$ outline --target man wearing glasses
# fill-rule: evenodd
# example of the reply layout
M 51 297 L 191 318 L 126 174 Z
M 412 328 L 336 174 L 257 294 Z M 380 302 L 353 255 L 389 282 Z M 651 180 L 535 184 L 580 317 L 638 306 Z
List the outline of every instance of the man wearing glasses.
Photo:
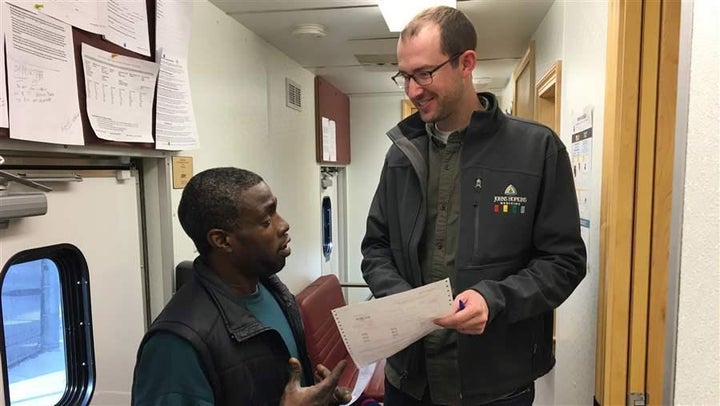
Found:
M 397 48 L 399 72 L 391 78 L 401 87 L 418 110 L 387 133 L 393 142 L 386 158 L 367 220 L 367 229 L 362 245 L 364 277 L 375 296 L 380 298 L 449 277 L 455 293 L 454 313 L 436 321 L 442 328 L 387 359 L 385 399 L 386 405 L 531 405 L 534 399 L 534 380 L 553 368 L 553 310 L 569 296 L 585 275 L 586 252 L 580 233 L 577 203 L 567 151 L 558 137 L 548 127 L 504 115 L 492 93 L 475 94 L 471 76 L 476 63 L 476 32 L 466 16 L 453 8 L 436 7 L 418 14 L 401 33 Z

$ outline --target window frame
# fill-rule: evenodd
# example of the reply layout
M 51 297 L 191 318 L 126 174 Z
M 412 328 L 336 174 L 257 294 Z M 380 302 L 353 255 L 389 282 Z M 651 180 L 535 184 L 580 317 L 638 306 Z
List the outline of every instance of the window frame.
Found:
M 90 403 L 94 391 L 96 379 L 92 325 L 89 274 L 87 263 L 81 251 L 72 244 L 63 243 L 44 247 L 29 249 L 15 254 L 4 264 L 0 276 L 0 294 L 9 268 L 13 265 L 43 259 L 52 260 L 57 267 L 60 284 L 64 329 L 63 333 L 66 359 L 65 367 L 67 378 L 65 391 L 56 405 L 86 405 Z M 2 373 L 5 384 L 3 389 L 5 404 L 10 405 L 10 389 L 8 375 L 6 348 L 4 342 L 5 333 L 3 312 L 0 305 L 0 336 L 3 340 L 0 350 L 2 358 Z

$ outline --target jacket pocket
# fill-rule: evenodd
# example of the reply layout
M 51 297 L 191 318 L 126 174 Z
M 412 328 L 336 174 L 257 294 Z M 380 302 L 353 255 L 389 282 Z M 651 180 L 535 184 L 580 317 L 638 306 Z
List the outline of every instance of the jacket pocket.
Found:
M 516 273 L 527 265 L 527 261 L 523 258 L 516 258 L 511 260 L 507 261 L 478 265 L 471 265 L 458 269 L 457 278 L 459 291 L 466 289 L 484 280 L 500 281 L 511 275 Z
M 459 256 L 459 265 L 464 266 L 474 262 L 497 262 L 524 255 L 532 245 L 532 239 L 540 180 L 538 176 L 524 172 L 480 167 L 463 168 L 461 192 L 461 212 Z

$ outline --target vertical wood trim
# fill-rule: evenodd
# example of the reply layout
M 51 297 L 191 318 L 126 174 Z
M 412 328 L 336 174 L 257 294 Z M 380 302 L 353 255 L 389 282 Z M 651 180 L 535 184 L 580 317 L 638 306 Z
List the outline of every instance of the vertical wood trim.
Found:
M 630 277 L 632 270 L 632 248 L 637 138 L 641 31 L 642 23 L 642 3 L 631 0 L 617 0 L 609 3 L 605 111 L 605 136 L 603 156 L 603 186 L 601 206 L 600 253 L 600 284 L 598 318 L 598 358 L 596 364 L 596 399 L 601 405 L 625 405 L 626 397 L 630 296 Z
M 645 393 L 645 385 L 647 340 L 649 278 L 650 271 L 650 246 L 652 231 L 652 218 L 655 157 L 655 142 L 660 24 L 660 14 L 661 4 L 657 1 L 646 1 L 643 5 L 642 45 L 640 83 L 639 116 L 636 173 L 636 188 L 633 249 L 633 263 L 631 279 L 631 298 L 628 373 L 628 392 Z
M 529 93 L 531 96 L 530 117 L 534 117 L 535 83 L 535 43 L 533 39 L 529 44 L 528 48 L 520 61 L 516 67 L 513 74 L 513 81 L 515 81 L 513 100 L 514 100 L 512 110 L 513 115 L 517 115 L 517 107 L 518 93 L 517 80 L 526 68 L 528 70 L 529 80 Z
M 670 366 L 664 364 L 664 356 L 669 268 L 670 228 L 673 191 L 672 187 L 677 103 L 677 88 L 680 30 L 681 4 L 680 0 L 664 0 L 662 6 L 660 43 L 658 93 L 655 155 L 657 164 L 655 165 L 651 257 L 647 357 L 647 370 L 646 389 L 650 405 L 661 405 L 669 403 L 663 399 L 664 370 Z
M 540 99 L 552 99 L 554 105 L 552 129 L 558 134 L 560 133 L 561 123 L 561 101 L 562 61 L 557 59 L 555 62 L 537 83 L 536 88 L 534 112 L 534 117 L 536 121 L 541 121 L 539 104 L 541 103 Z M 552 95 L 550 92 L 552 89 Z M 548 123 L 543 123 L 547 125 Z

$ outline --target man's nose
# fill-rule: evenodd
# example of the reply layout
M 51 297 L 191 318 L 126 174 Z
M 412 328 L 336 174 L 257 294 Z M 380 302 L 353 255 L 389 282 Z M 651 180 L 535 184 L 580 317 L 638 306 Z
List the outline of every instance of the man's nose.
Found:
M 418 96 L 422 94 L 423 90 L 424 90 L 422 86 L 418 85 L 413 78 L 410 78 L 407 83 L 406 88 L 405 86 L 405 91 L 408 97 L 412 100 L 413 98 Z
M 278 229 L 281 235 L 286 233 L 289 231 L 290 227 L 289 223 L 279 214 L 277 214 L 278 218 Z

